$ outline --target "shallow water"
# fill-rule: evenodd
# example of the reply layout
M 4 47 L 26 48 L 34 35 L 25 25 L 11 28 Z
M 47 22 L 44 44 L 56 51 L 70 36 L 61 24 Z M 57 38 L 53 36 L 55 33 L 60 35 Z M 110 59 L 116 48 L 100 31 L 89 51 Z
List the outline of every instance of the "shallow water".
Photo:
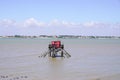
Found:
M 72 57 L 70 58 L 48 58 L 50 57 L 42 58 L 37 57 L 39 56 L 46 51 L 49 43 L 49 42 L 54 39 L 39 39 L 41 38 L 35 39 L 29 39 L 9 38 L 1 38 L 0 41 L 0 80 L 74 80 L 72 79 L 79 80 L 95 80 L 100 79 L 102 80 L 102 77 L 115 75 L 119 75 L 120 73 L 120 39 L 62 39 L 60 40 L 64 43 L 65 49 Z

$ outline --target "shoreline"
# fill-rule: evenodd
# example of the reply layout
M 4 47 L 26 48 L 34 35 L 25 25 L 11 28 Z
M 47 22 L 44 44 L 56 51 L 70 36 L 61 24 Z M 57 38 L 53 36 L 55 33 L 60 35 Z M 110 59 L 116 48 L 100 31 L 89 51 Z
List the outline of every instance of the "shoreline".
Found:
M 57 36 L 51 35 L 52 36 L 46 35 L 32 36 L 27 36 L 19 35 L 15 35 L 13 36 L 0 36 L 0 38 L 35 38 L 48 39 L 58 38 L 59 39 L 120 39 L 120 36 L 85 36 L 77 35 L 79 36 L 73 35 L 61 35 Z

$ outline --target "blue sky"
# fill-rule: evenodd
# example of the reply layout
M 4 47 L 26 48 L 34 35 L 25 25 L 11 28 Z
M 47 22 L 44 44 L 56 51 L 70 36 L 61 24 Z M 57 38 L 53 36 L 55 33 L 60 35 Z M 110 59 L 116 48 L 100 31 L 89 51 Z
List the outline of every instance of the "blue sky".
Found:
M 41 34 L 56 35 L 64 34 L 82 35 L 113 35 L 120 36 L 120 0 L 0 0 L 0 35 L 12 35 L 16 34 L 27 35 L 37 35 Z

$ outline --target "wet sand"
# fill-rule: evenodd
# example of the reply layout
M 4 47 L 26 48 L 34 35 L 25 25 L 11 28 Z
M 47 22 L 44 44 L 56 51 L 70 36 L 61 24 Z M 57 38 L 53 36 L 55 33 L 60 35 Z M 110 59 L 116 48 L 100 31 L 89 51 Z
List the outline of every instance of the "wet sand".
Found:
M 91 79 L 89 80 L 119 80 L 120 78 L 120 74 L 114 74 L 116 75 L 106 76 L 97 78 Z

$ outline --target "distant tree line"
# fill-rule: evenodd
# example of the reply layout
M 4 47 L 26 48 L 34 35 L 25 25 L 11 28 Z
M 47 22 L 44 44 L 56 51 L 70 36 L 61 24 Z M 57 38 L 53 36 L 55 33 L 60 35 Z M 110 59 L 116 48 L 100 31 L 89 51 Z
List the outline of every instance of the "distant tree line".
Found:
M 3 36 L 7 38 L 7 37 L 10 38 L 86 38 L 93 39 L 106 38 L 120 38 L 120 36 L 88 36 L 74 35 L 57 35 L 59 36 L 53 35 L 45 35 L 33 36 L 29 36 L 19 35 L 16 35 L 12 36 Z M 2 36 L 0 36 L 0 37 L 4 37 Z

